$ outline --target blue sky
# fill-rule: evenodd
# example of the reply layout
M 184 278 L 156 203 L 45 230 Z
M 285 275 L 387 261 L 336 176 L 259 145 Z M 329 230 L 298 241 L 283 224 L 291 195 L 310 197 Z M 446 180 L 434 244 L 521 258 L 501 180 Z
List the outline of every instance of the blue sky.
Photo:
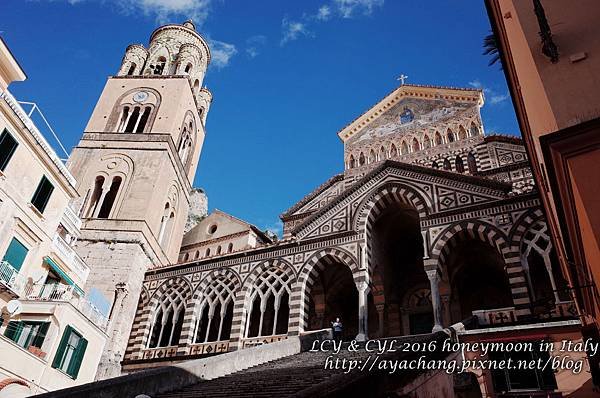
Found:
M 133 43 L 147 43 L 150 33 L 163 22 L 181 22 L 192 16 L 201 33 L 210 40 L 214 59 L 204 83 L 214 94 L 214 102 L 208 116 L 206 139 L 194 185 L 205 189 L 209 197 L 209 207 L 229 212 L 262 228 L 279 229 L 278 215 L 331 176 L 343 170 L 343 146 L 335 133 L 396 87 L 400 73 L 408 75 L 410 83 L 465 87 L 476 86 L 485 89 L 486 103 L 482 111 L 486 131 L 518 135 L 518 128 L 503 75 L 498 66 L 488 67 L 488 58 L 482 55 L 482 39 L 490 30 L 483 2 L 447 0 L 312 0 L 298 1 L 188 0 L 2 0 L 1 34 L 28 75 L 27 82 L 13 84 L 10 89 L 18 99 L 37 102 L 68 149 L 76 145 L 108 76 L 117 72 L 126 45 Z

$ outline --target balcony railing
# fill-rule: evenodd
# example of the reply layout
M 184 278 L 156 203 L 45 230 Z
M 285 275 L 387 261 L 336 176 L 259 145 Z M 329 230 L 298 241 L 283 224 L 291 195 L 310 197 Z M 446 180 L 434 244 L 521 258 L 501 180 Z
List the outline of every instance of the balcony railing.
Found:
M 61 223 L 63 225 L 70 235 L 77 237 L 80 235 L 80 231 L 82 224 L 82 220 L 78 216 L 73 208 L 69 204 L 65 209 L 62 216 Z
M 27 278 L 20 274 L 11 264 L 6 261 L 0 261 L 0 285 L 5 288 L 13 294 L 17 296 L 22 292 L 27 282 Z
M 86 263 L 82 260 L 72 247 L 59 235 L 55 235 L 53 240 L 52 247 L 61 258 L 66 265 L 76 274 L 82 282 L 86 280 L 89 274 L 90 270 Z
M 38 285 L 29 285 L 25 287 L 23 297 L 28 300 L 37 301 L 54 301 L 69 302 L 83 314 L 87 318 L 100 328 L 104 330 L 108 322 L 108 318 L 99 311 L 94 305 L 90 303 L 84 295 L 78 293 L 73 285 L 53 284 L 40 284 Z

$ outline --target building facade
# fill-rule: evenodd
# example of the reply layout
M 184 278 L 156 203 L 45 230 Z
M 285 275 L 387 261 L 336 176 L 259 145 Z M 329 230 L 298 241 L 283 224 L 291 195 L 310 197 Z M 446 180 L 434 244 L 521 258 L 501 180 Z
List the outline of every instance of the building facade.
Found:
M 122 369 L 127 372 L 275 342 L 313 330 L 328 328 L 336 317 L 343 319 L 345 338 L 363 339 L 429 333 L 476 315 L 482 330 L 469 338 L 499 338 L 502 327 L 517 331 L 511 338 L 530 338 L 542 329 L 557 340 L 568 332 L 576 340 L 579 321 L 558 265 L 523 144 L 519 138 L 485 134 L 479 111 L 485 99 L 479 90 L 403 84 L 338 133 L 344 144 L 345 168 L 281 215 L 284 226 L 284 238 L 274 243 L 264 239 L 239 245 L 239 238 L 248 239 L 252 227 L 220 212 L 209 216 L 184 236 L 178 264 L 158 267 L 146 273 Z M 493 391 L 489 373 L 476 374 L 482 391 Z M 570 390 L 562 382 L 550 388 L 534 380 L 531 390 Z
M 196 31 L 191 21 L 182 24 L 166 25 L 155 30 L 151 36 L 149 46 L 132 45 L 127 48 L 119 72 L 108 80 L 86 127 L 81 140 L 72 152 L 68 162 L 69 171 L 77 178 L 76 189 L 81 198 L 77 203 L 83 223 L 75 249 L 90 267 L 89 282 L 100 290 L 110 303 L 111 313 L 108 329 L 109 339 L 98 373 L 99 379 L 118 375 L 145 273 L 149 269 L 177 263 L 190 205 L 191 184 L 196 171 L 205 134 L 205 123 L 212 96 L 202 84 L 210 58 L 210 52 L 205 41 Z
M 573 289 L 588 336 L 598 339 L 600 322 L 600 297 L 598 289 L 600 278 L 600 189 L 597 182 L 596 166 L 600 160 L 600 111 L 597 107 L 600 83 L 597 74 L 600 62 L 594 55 L 596 50 L 600 50 L 600 29 L 594 17 L 600 12 L 600 4 L 591 0 L 579 2 L 577 7 L 566 7 L 564 3 L 556 0 L 515 1 L 507 0 L 487 0 L 488 12 L 522 132 L 531 159 L 536 180 L 541 187 L 541 198 L 549 216 L 549 226 L 552 230 L 562 267 Z
M 71 203 L 77 198 L 76 181 L 18 101 L 13 96 L 8 89 L 9 83 L 25 80 L 25 75 L 3 41 L 0 40 L 0 255 L 0 384 L 0 396 L 20 397 L 68 387 L 93 381 L 107 336 L 105 330 L 107 319 L 88 299 L 85 292 L 90 268 L 75 252 L 73 245 L 80 235 L 81 221 Z

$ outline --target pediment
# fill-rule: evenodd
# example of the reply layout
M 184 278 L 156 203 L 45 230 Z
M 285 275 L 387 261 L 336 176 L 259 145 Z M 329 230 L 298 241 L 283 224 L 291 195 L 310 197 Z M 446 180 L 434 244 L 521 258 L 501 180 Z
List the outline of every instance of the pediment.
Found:
M 393 136 L 405 135 L 426 130 L 441 130 L 450 123 L 462 118 L 474 118 L 478 116 L 479 108 L 483 103 L 483 98 L 480 90 L 468 89 L 459 89 L 427 86 L 405 85 L 398 88 L 342 130 L 338 134 L 347 147 L 351 147 L 364 144 L 371 141 L 384 139 Z

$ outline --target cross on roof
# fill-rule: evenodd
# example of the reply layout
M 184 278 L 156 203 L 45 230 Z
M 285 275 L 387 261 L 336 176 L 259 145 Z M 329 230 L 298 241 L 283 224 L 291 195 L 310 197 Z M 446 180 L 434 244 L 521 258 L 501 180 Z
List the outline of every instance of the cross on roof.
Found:
M 409 76 L 402 74 L 396 79 L 399 80 L 401 83 L 401 85 L 404 85 L 405 80 L 409 78 L 407 77 Z

